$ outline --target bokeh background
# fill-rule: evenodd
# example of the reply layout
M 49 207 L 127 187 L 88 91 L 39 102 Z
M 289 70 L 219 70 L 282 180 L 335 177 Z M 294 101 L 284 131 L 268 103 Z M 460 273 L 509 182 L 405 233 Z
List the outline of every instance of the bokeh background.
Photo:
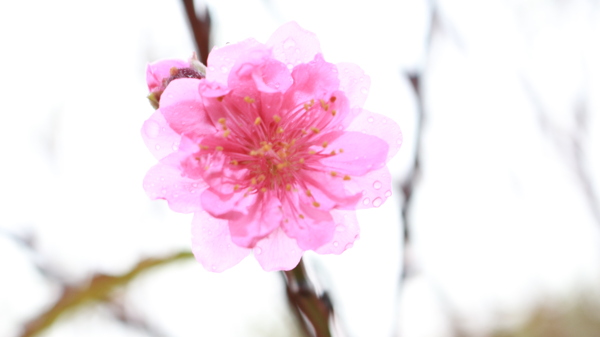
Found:
M 394 119 L 403 129 L 404 145 L 389 165 L 394 178 L 394 196 L 379 208 L 359 212 L 361 239 L 341 256 L 306 255 L 307 265 L 319 288 L 330 293 L 344 336 L 599 336 L 600 212 L 600 2 L 596 0 L 461 0 L 343 1 L 209 0 L 195 2 L 200 12 L 207 6 L 212 19 L 212 44 L 218 46 L 252 37 L 264 43 L 278 26 L 292 19 L 318 35 L 326 61 L 358 63 L 372 79 L 366 108 Z M 95 275 L 124 275 L 145 258 L 162 257 L 189 249 L 191 216 L 171 212 L 164 201 L 150 201 L 140 185 L 146 170 L 155 163 L 139 136 L 142 123 L 154 111 L 146 99 L 145 65 L 160 58 L 189 58 L 194 48 L 181 0 L 114 1 L 34 0 L 0 2 L 0 96 L 2 100 L 0 130 L 0 336 L 20 336 L 26 324 L 50 309 L 66 290 L 88 284 Z M 220 275 L 207 272 L 191 258 L 149 270 L 103 299 L 62 315 L 42 336 L 298 336 L 295 320 L 288 307 L 282 274 L 264 272 L 252 257 Z

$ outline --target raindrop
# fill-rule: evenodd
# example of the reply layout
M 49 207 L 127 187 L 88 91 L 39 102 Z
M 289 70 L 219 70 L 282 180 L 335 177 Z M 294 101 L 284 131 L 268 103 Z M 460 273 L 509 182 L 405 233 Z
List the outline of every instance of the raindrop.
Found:
M 370 200 L 369 198 L 365 198 L 364 200 L 363 198 L 363 205 L 368 205 L 370 201 Z
M 334 241 L 333 244 L 334 247 L 338 247 L 339 245 L 340 244 L 336 241 Z
M 382 119 L 383 124 L 387 124 L 387 119 L 383 118 L 385 119 Z
M 157 145 L 156 143 L 155 148 L 157 151 L 161 149 L 161 147 L 158 143 Z
M 389 189 L 388 191 L 386 191 L 384 195 L 387 197 L 389 197 L 393 194 L 392 193 Z
M 368 120 L 369 123 L 373 123 L 374 122 L 374 118 L 373 117 L 369 117 Z
M 192 187 L 196 188 L 198 185 L 197 183 L 194 183 L 193 182 Z
M 213 271 L 216 270 L 216 266 L 214 265 L 212 265 L 211 268 Z
M 150 138 L 155 138 L 159 135 L 160 131 L 160 126 L 157 122 L 152 120 L 148 120 L 144 125 L 144 130 L 146 135 Z
M 256 247 L 254 251 L 256 255 L 260 255 L 262 253 L 262 249 L 260 247 Z
M 223 73 L 227 73 L 228 69 L 226 66 L 222 66 L 221 69 L 221 70 Z
M 378 190 L 382 187 L 382 183 L 379 181 L 375 181 L 373 184 L 373 188 L 377 190 Z
M 373 200 L 373 205 L 374 207 L 378 207 L 381 206 L 382 202 L 383 202 L 381 198 L 378 197 Z
M 179 144 L 175 143 L 173 143 L 172 148 L 173 151 L 177 151 L 178 149 Z

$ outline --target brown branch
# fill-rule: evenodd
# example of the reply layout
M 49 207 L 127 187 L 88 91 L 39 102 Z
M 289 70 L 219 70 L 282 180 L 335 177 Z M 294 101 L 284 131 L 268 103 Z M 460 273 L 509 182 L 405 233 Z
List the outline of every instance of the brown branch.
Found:
M 140 261 L 133 269 L 126 273 L 118 276 L 113 276 L 102 274 L 96 274 L 88 283 L 87 281 L 75 286 L 69 286 L 65 287 L 61 296 L 52 307 L 37 317 L 25 324 L 24 329 L 19 337 L 29 337 L 36 336 L 48 328 L 60 317 L 65 313 L 81 306 L 87 304 L 109 300 L 111 295 L 114 290 L 127 284 L 142 273 L 156 267 L 177 261 L 189 259 L 194 255 L 190 252 L 181 252 L 165 258 L 150 258 Z
M 197 15 L 194 4 L 194 0 L 183 0 L 184 6 L 194 39 L 197 51 L 199 54 L 199 60 L 205 65 L 207 64 L 207 60 L 210 49 L 211 20 L 208 8 L 205 9 L 204 17 L 201 18 Z
M 333 310 L 332 305 L 327 295 L 318 296 L 313 285 L 308 277 L 302 259 L 298 266 L 291 270 L 283 272 L 286 280 L 286 290 L 288 299 L 304 331 L 307 336 L 326 337 L 332 337 L 330 326 L 330 322 L 333 317 Z

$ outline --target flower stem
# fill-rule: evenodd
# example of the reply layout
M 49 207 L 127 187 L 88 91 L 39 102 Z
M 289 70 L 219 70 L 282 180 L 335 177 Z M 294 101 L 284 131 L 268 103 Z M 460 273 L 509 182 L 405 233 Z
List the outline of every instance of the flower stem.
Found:
M 331 337 L 330 322 L 333 312 L 332 306 L 326 294 L 322 296 L 317 295 L 314 287 L 307 275 L 302 258 L 298 265 L 292 270 L 283 272 L 285 277 L 287 296 L 290 303 L 307 335 L 319 337 Z

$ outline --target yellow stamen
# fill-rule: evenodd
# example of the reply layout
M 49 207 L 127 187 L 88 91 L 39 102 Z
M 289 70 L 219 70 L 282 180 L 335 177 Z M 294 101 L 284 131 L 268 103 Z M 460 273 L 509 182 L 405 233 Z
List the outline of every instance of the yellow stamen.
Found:
M 251 180 L 251 185 L 256 185 L 257 183 L 256 177 L 255 179 L 254 176 Z
M 336 153 L 334 149 L 333 151 L 331 151 L 330 155 L 335 155 Z
M 320 207 L 320 204 L 317 202 L 315 201 L 311 204 L 315 207 Z
M 250 152 L 251 157 L 252 156 L 255 156 L 259 153 L 257 151 L 253 150 Z
M 286 191 L 291 191 L 292 186 L 290 186 L 292 185 L 288 183 L 287 185 L 286 183 Z
M 254 122 L 255 126 L 256 125 L 260 124 L 261 120 L 261 118 L 259 117 L 257 117 Z
M 262 175 L 258 176 L 258 179 L 256 179 L 260 182 L 264 181 L 266 179 L 265 175 L 260 174 Z
M 264 193 L 265 192 L 267 191 L 267 188 L 264 187 L 259 190 Z
M 171 67 L 169 71 L 171 76 L 173 76 L 177 75 L 178 71 L 179 70 L 175 67 Z
M 332 177 L 336 177 L 338 175 L 337 172 L 332 171 L 331 173 L 330 171 L 330 173 Z
M 205 150 L 209 149 L 209 147 L 205 145 L 199 145 L 200 149 Z
M 343 180 L 347 181 L 351 180 L 351 177 L 349 175 L 345 175 L 343 178 Z
M 236 160 L 232 160 L 230 163 L 233 165 L 238 165 L 238 161 Z
M 310 149 L 309 154 L 313 155 L 317 153 L 313 150 L 311 150 Z
M 332 110 L 331 112 L 332 116 L 336 116 L 337 112 L 336 110 Z
M 339 153 L 343 153 L 344 151 L 341 147 L 338 151 Z
M 254 99 L 249 97 L 250 96 L 246 96 L 244 99 L 245 102 L 250 104 L 255 102 L 255 100 Z
M 222 102 L 224 98 L 224 96 L 219 96 L 218 98 L 217 96 L 217 101 L 220 102 Z
M 326 141 L 324 141 L 322 145 L 323 148 L 326 148 L 328 146 L 328 142 Z
M 310 190 L 306 190 L 305 192 L 307 196 L 310 196 L 308 197 L 312 196 L 312 194 Z
M 231 132 L 230 130 L 226 130 L 223 135 L 225 138 L 229 136 Z
M 218 151 L 223 151 L 223 147 L 221 146 L 217 146 L 214 148 Z
M 310 127 L 311 132 L 312 131 L 316 134 L 317 134 L 321 131 L 317 128 L 315 127 Z
M 285 130 L 281 127 L 280 126 L 277 130 L 277 133 L 283 133 L 284 131 Z
M 233 186 L 235 187 L 233 188 L 235 192 L 236 191 L 240 189 L 238 188 L 241 187 L 237 184 Z
M 277 115 L 275 115 L 274 114 L 273 119 L 276 123 L 279 123 L 281 121 L 281 117 Z
M 219 118 L 218 123 L 222 125 L 225 125 L 226 121 L 226 119 L 222 117 L 223 118 Z
M 301 214 L 300 213 L 299 218 L 304 219 L 305 217 L 305 216 Z
M 300 158 L 299 161 L 300 164 L 303 164 L 305 162 L 304 158 Z

